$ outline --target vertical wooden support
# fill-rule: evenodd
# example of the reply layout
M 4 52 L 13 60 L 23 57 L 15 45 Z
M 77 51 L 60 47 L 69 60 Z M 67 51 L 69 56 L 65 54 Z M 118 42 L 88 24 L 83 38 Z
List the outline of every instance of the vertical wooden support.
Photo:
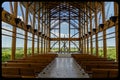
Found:
M 118 43 L 119 45 L 118 39 L 119 35 L 118 37 L 118 24 L 115 25 L 115 29 L 116 41 L 116 61 L 118 61 Z M 114 15 L 117 16 L 118 16 L 118 5 L 115 1 L 114 3 Z
M 91 52 L 91 56 L 93 53 L 93 48 L 92 50 L 93 46 L 92 39 L 92 35 L 90 35 L 90 46 L 91 50 L 90 48 Z M 90 30 L 92 34 L 92 13 L 90 9 Z M 90 4 L 91 6 L 91 1 Z
M 83 37 L 84 43 L 84 52 L 86 55 L 86 43 L 85 30 L 86 29 L 85 26 L 86 28 L 85 23 L 85 13 L 83 13 L 84 17 L 83 23 L 84 23 L 83 27 L 84 31 L 83 36 L 84 34 L 84 39 Z
M 87 55 L 89 52 L 89 46 L 88 39 L 89 41 L 88 37 L 89 39 L 88 34 L 86 38 L 87 38 L 87 43 L 86 41 L 87 45 Z M 86 26 L 87 27 L 86 30 L 87 28 L 86 33 L 87 35 L 88 33 L 88 17 L 87 15 L 86 18 Z M 88 15 L 88 8 L 86 6 L 86 14 Z
M 70 52 L 70 48 L 71 50 L 70 45 L 70 4 L 69 7 L 69 54 Z
M 60 6 L 59 9 L 59 53 L 60 51 L 60 29 L 61 31 L 60 25 L 61 21 L 60 20 Z
M 12 52 L 11 59 L 14 60 L 15 60 L 16 47 L 16 26 L 14 26 L 13 29 L 14 34 L 13 32 L 12 35 L 13 36 L 12 39 Z M 13 14 L 17 19 L 17 14 L 18 2 L 14 2 L 14 14 Z
M 36 3 L 34 3 L 34 8 L 33 19 L 33 23 L 32 28 L 33 26 L 32 38 L 32 57 L 34 54 L 34 40 L 35 36 L 34 35 L 35 23 L 35 15 Z
M 104 27 L 103 32 L 103 50 L 104 56 L 106 59 L 107 55 L 107 51 L 106 38 L 106 29 Z M 103 1 L 102 3 L 102 21 L 104 24 L 105 20 L 105 6 Z
M 96 32 L 95 37 L 96 35 L 96 56 L 99 56 L 98 51 L 98 28 L 97 24 L 98 26 L 97 21 L 97 2 L 95 2 L 95 22 Z
M 82 23 L 81 31 L 82 35 L 81 33 L 82 37 L 82 41 L 81 39 L 82 43 L 81 45 L 82 47 L 82 55 L 84 52 L 84 46 L 83 39 L 84 41 L 83 36 L 83 27 L 84 29 L 83 24 L 83 17 L 82 20 L 81 19 Z M 82 15 L 83 16 L 83 12 Z
M 82 47 L 81 46 L 81 40 L 82 42 L 81 35 L 81 26 L 80 22 L 81 24 L 80 20 L 81 22 L 80 18 L 81 20 L 80 15 L 80 8 L 79 11 L 79 18 L 78 16 L 79 20 L 79 40 L 80 38 L 79 43 L 79 51 L 81 52 Z
M 48 14 L 49 16 L 49 22 L 48 33 L 49 37 L 48 42 L 48 52 L 50 52 L 50 36 L 51 38 L 50 33 L 51 21 L 50 13 Z
M 39 55 L 39 42 L 40 44 L 39 39 L 40 35 L 39 37 L 40 27 L 40 9 L 38 12 L 38 28 L 37 39 L 38 39 L 37 42 L 37 52 Z M 39 6 L 40 8 L 40 4 L 39 2 Z
M 43 33 L 43 3 L 41 4 L 42 6 L 42 19 L 41 22 L 42 20 L 41 31 L 41 35 Z M 43 37 L 41 36 L 41 54 L 43 54 Z
M 9 2 L 10 6 L 10 10 L 12 14 L 14 13 L 13 9 L 12 2 Z
M 24 16 L 24 12 L 22 6 L 23 5 L 19 2 L 20 7 L 22 14 L 23 20 L 25 20 Z
M 25 35 L 24 44 L 24 57 L 27 57 L 27 39 L 28 35 L 27 31 L 25 31 Z M 26 14 L 25 21 L 25 25 L 29 24 L 28 23 L 28 12 L 29 14 L 28 9 L 28 3 L 27 1 L 26 8 Z

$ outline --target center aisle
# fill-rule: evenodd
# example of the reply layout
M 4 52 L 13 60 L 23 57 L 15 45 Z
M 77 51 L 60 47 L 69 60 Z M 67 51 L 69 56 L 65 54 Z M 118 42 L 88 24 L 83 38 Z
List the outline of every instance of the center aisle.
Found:
M 88 74 L 83 71 L 85 70 L 81 69 L 81 68 L 75 61 L 72 57 L 68 58 L 62 58 L 56 57 L 58 58 L 54 58 L 56 59 L 44 69 L 38 76 L 38 78 L 89 78 Z

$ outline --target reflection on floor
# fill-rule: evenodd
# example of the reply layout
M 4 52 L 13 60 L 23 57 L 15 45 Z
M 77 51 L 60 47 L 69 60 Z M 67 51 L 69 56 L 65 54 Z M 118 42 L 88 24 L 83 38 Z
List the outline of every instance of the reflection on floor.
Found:
M 84 71 L 75 61 L 72 57 L 68 58 L 58 58 L 60 57 L 57 58 L 49 65 L 38 75 L 38 78 L 89 78 L 88 74 L 84 72 Z

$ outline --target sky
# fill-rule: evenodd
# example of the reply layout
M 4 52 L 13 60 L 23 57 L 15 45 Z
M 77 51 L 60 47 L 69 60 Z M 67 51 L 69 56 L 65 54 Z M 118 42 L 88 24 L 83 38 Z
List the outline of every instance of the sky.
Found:
M 113 11 L 114 13 L 114 10 L 112 8 L 113 8 L 113 4 L 111 1 L 111 4 L 107 4 L 105 8 L 105 9 L 106 14 L 104 15 L 108 16 L 106 18 L 107 21 L 109 18 L 109 17 L 114 15 Z M 11 40 L 12 42 L 12 38 L 7 36 L 2 36 L 2 47 L 11 47 L 11 42 L 12 44 Z M 65 37 L 68 37 L 68 32 L 69 34 L 68 30 L 69 32 L 68 27 L 68 23 L 65 23 L 65 22 L 61 24 L 62 29 L 61 32 L 61 37 L 64 37 L 65 34 Z M 6 10 L 11 13 L 10 11 L 9 2 L 4 2 L 2 5 L 2 7 Z M 20 39 L 17 39 L 16 46 L 19 47 L 23 47 L 24 45 L 24 40 Z M 115 46 L 115 40 L 114 39 L 110 40 L 112 39 L 108 39 L 107 44 L 109 46 Z M 7 29 L 12 30 L 12 27 L 10 25 L 3 22 L 2 23 L 2 27 L 5 27 Z M 18 11 L 18 17 L 22 19 L 23 20 L 21 11 Z M 111 32 L 115 30 L 114 28 L 111 28 L 108 30 L 107 31 L 108 34 L 111 30 Z M 4 31 L 1 32 L 4 33 L 11 35 L 12 33 Z M 76 30 L 71 32 L 71 37 L 74 32 L 77 33 L 78 31 Z M 59 35 L 58 31 L 54 31 L 56 32 L 52 32 L 55 33 L 57 35 Z M 18 10 L 20 10 L 20 8 L 18 5 Z M 20 30 L 21 32 L 19 33 L 23 32 L 24 34 L 24 31 Z M 108 9 L 109 11 L 110 12 L 106 12 Z M 33 45 L 29 45 L 28 47 L 32 46 Z M 30 24 L 30 19 L 28 23 Z M 100 43 L 99 46 L 102 46 Z M 30 42 L 27 43 L 30 44 Z M 23 10 L 25 11 L 24 8 Z M 109 6 L 110 8 L 108 8 Z M 18 36 L 20 36 L 19 34 Z M 77 35 L 76 36 L 77 38 Z

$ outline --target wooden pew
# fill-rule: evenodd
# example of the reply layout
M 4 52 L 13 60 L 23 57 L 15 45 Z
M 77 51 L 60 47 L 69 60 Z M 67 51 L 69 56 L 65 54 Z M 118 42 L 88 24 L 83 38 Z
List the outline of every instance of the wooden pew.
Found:
M 44 65 L 46 64 L 37 63 L 4 63 L 4 66 L 6 64 L 6 66 L 3 67 L 13 67 L 17 68 L 22 67 L 29 68 L 33 68 L 36 73 L 38 73 L 42 71 L 47 65 L 48 64 Z
M 92 71 L 93 75 L 92 73 L 92 78 L 117 78 L 118 76 L 118 69 L 97 69 L 93 68 Z
M 22 77 L 20 75 L 19 68 L 7 67 L 2 67 L 2 77 L 10 77 L 8 78 L 13 77 Z
M 34 68 L 28 68 L 22 67 L 24 68 L 20 68 L 20 73 L 21 77 L 27 76 L 31 77 L 30 76 L 33 78 L 35 78 L 37 74 L 35 73 Z
M 79 63 L 77 63 L 81 65 L 81 67 L 88 64 L 114 64 L 112 65 L 117 64 L 118 64 L 118 62 L 110 61 L 82 61 Z
M 26 76 L 30 76 L 35 78 L 36 77 L 36 73 L 35 73 L 33 68 L 19 67 L 2 67 L 2 77 L 7 78 L 12 77 L 10 78 L 15 77 L 19 77 Z
M 89 74 L 93 73 L 92 72 L 92 68 L 96 68 L 100 69 L 98 68 L 109 69 L 118 69 L 118 64 L 87 64 L 83 66 L 82 67 L 85 71 L 86 72 Z

